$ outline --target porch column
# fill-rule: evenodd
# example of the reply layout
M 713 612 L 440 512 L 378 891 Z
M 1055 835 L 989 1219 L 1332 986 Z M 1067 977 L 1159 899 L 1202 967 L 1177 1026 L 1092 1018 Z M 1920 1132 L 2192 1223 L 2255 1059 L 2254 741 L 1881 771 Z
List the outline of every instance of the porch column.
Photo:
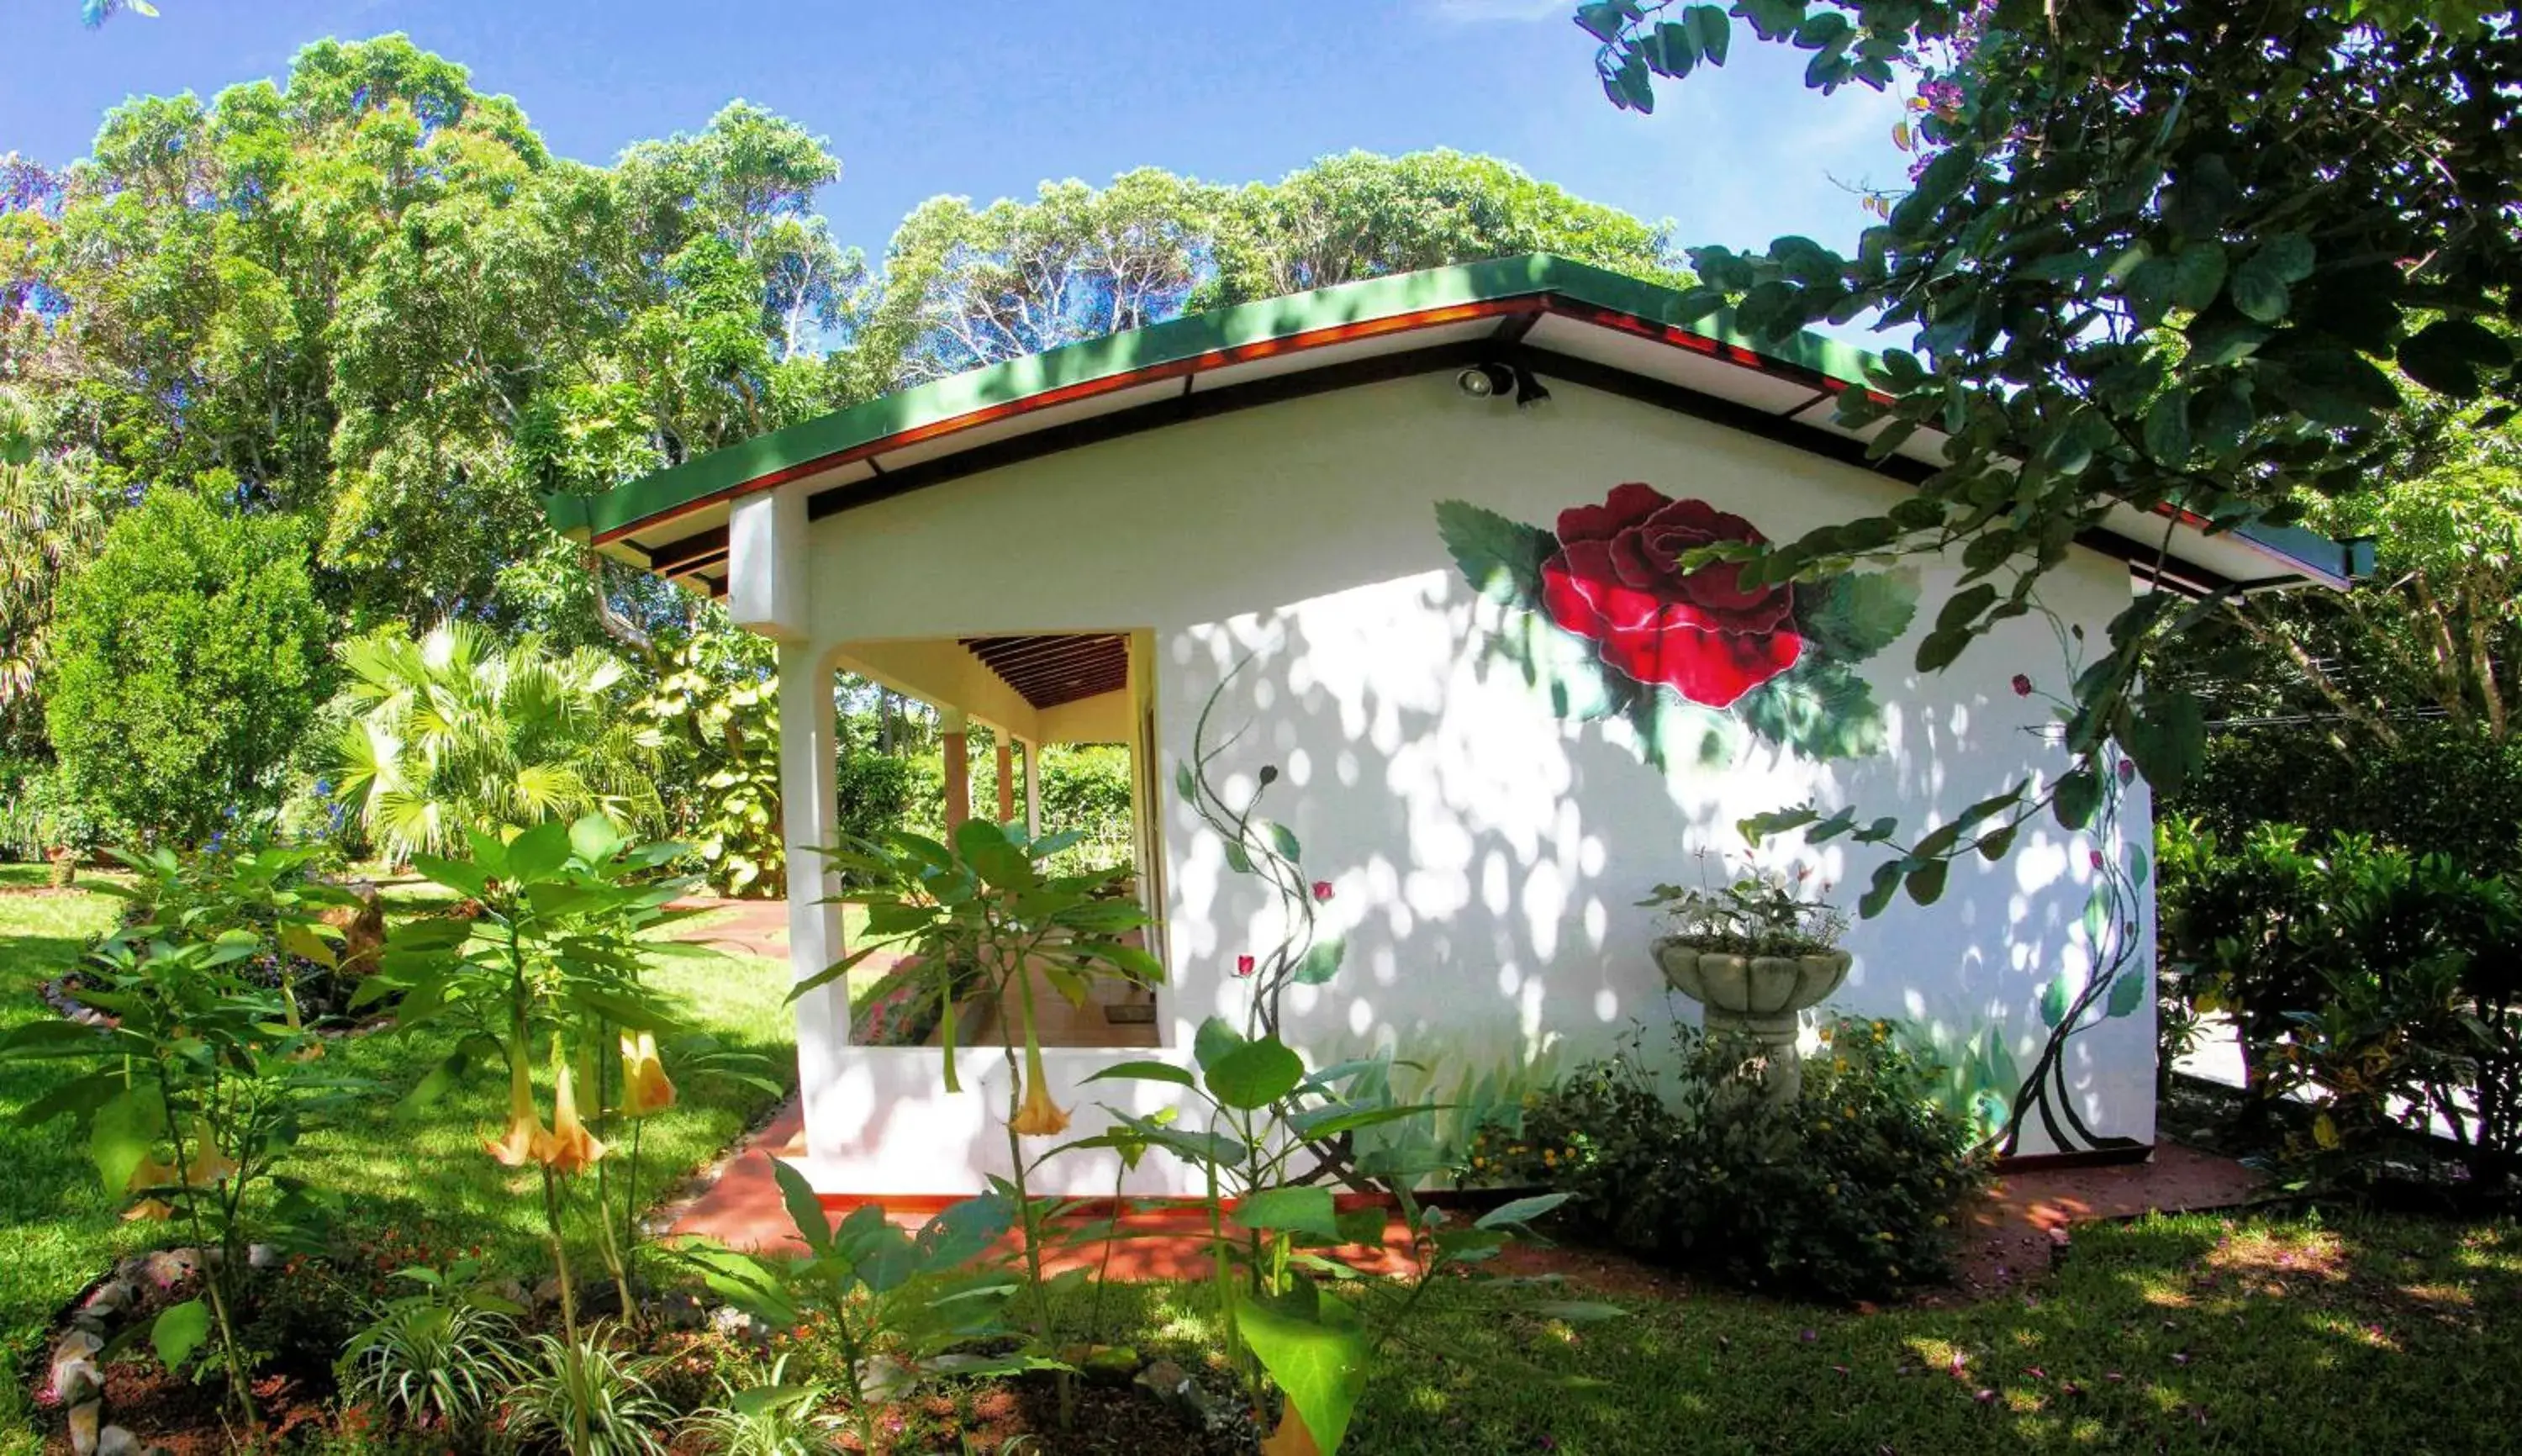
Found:
M 1002 728 L 996 738 L 997 799 L 997 818 L 999 822 L 1005 823 L 1011 822 L 1014 814 L 1013 791 L 1013 743 L 1011 737 Z
M 836 731 L 833 685 L 829 663 L 819 648 L 803 641 L 785 641 L 779 648 L 780 777 L 787 872 L 787 913 L 792 979 L 802 980 L 819 972 L 845 955 L 840 906 L 823 902 L 840 888 L 818 849 L 830 846 L 837 838 Z M 837 1099 L 849 1029 L 848 990 L 844 980 L 801 996 L 795 1004 L 800 1093 L 811 1155 L 831 1156 L 841 1151 Z
M 1038 838 L 1041 833 L 1040 801 L 1041 775 L 1041 743 L 1029 742 L 1024 745 L 1025 824 L 1028 838 Z
M 944 771 L 944 822 L 949 838 L 969 818 L 970 806 L 967 720 L 961 711 L 948 710 L 942 715 Z

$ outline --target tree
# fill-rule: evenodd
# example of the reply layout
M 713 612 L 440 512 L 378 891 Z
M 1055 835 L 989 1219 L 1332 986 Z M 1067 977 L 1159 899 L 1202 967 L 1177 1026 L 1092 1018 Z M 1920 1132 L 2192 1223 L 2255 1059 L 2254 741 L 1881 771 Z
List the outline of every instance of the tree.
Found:
M 566 822 L 596 813 L 623 828 L 651 826 L 659 820 L 659 803 L 651 772 L 659 742 L 657 729 L 633 716 L 622 695 L 626 673 L 619 660 L 592 647 L 555 654 L 533 633 L 502 643 L 476 624 L 453 619 L 415 640 L 398 626 L 381 629 L 340 647 L 353 718 L 339 741 L 334 792 L 354 811 L 377 848 L 392 860 L 459 850 L 469 831 L 495 832 L 502 825 Z
M 1216 246 L 1218 278 L 1194 303 L 1196 306 L 1247 302 L 1329 287 L 1357 279 L 1534 252 L 1550 252 L 1640 278 L 1679 285 L 1688 281 L 1671 244 L 1668 224 L 1651 225 L 1617 210 L 1584 201 L 1496 159 L 1440 149 L 1388 158 L 1360 151 L 1325 158 L 1274 183 L 1252 184 L 1228 197 Z
M 1571 196 L 1496 160 L 1434 150 L 1390 159 L 1361 152 L 1324 159 L 1278 181 L 1230 190 L 1147 167 L 1125 173 L 1101 190 L 1074 181 L 1044 185 L 1031 203 L 1003 200 L 977 211 L 964 198 L 934 198 L 906 218 L 888 251 L 881 295 L 855 335 L 862 392 L 873 394 L 1211 307 L 1301 292 L 1361 278 L 1534 251 L 1556 252 L 1647 279 L 1682 281 L 1664 229 Z
M 193 843 L 214 832 L 234 814 L 269 806 L 278 798 L 277 771 L 327 689 L 322 644 L 328 625 L 306 571 L 307 532 L 297 520 L 223 511 L 190 491 L 159 490 L 115 522 L 94 560 L 64 587 L 53 629 L 53 663 L 44 690 L 50 739 L 78 795 L 162 839 Z
M 59 585 L 84 566 L 103 542 L 109 518 L 107 502 L 93 485 L 86 461 L 76 452 L 54 449 L 47 441 L 45 424 L 23 392 L 0 386 L 0 752 L 16 758 L 29 748 L 41 723 L 28 721 L 35 683 L 48 662 L 52 622 Z
M 860 348 L 871 394 L 1177 316 L 1199 279 L 1203 247 L 1215 233 L 1219 190 L 1150 167 L 1122 174 L 1100 191 L 1076 181 L 1044 184 L 1031 204 L 1003 200 L 976 211 L 964 198 L 938 198 L 922 205 L 898 229 L 887 255 L 883 294 L 861 333 Z
M 1597 70 L 1616 106 L 1652 110 L 1657 80 L 1724 62 L 1739 18 L 1757 39 L 1812 51 L 1805 78 L 1818 89 L 1913 81 L 1912 118 L 1896 137 L 1920 151 L 1912 189 L 1887 198 L 1850 258 L 1804 238 L 1779 238 L 1761 255 L 1694 249 L 1693 319 L 1731 304 L 1735 325 L 1762 341 L 1866 316 L 1914 347 L 1886 351 L 1866 391 L 1841 395 L 1840 423 L 1871 432 L 1877 457 L 1927 427 L 1948 435 L 1943 465 L 1893 510 L 1751 553 L 1746 581 L 1782 581 L 1829 571 L 1852 557 L 1960 548 L 1968 575 L 1917 653 L 1921 671 L 1941 670 L 1995 623 L 2035 610 L 2038 580 L 2113 510 L 2186 511 L 2218 525 L 2296 515 L 2301 495 L 2352 496 L 2405 452 L 2410 399 L 2508 400 L 2519 392 L 2509 333 L 2522 250 L 2511 221 L 2522 202 L 2522 30 L 2511 8 L 2456 1 L 2239 8 L 2189 0 L 1963 4 L 1909 0 L 1743 0 L 1732 8 L 1616 0 L 1580 6 L 1576 22 L 1598 39 Z M 1931 899 L 1948 858 L 1990 846 L 2044 803 L 2080 825 L 2099 797 L 2095 756 L 2107 739 L 2124 745 L 2159 788 L 2174 788 L 2198 755 L 2203 729 L 2192 699 L 2148 685 L 2140 671 L 2160 643 L 2213 614 L 2150 592 L 2114 623 L 2107 651 L 2078 678 L 2069 740 L 2079 766 L 1978 824 L 1912 844 L 1886 869 Z

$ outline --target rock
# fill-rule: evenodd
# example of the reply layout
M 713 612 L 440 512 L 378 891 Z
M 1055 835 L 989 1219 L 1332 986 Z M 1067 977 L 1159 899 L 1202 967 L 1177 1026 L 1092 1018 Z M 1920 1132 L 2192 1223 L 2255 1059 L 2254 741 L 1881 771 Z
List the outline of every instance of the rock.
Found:
M 532 1307 L 537 1310 L 556 1309 L 560 1304 L 562 1286 L 557 1276 L 547 1276 L 537 1285 L 533 1292 Z
M 74 1332 L 57 1347 L 50 1368 L 48 1386 L 55 1399 L 66 1405 L 75 1405 L 102 1391 L 105 1375 L 92 1357 L 103 1348 L 103 1341 L 83 1332 Z
M 117 1276 L 102 1283 L 87 1295 L 81 1306 L 82 1311 L 109 1318 L 129 1309 L 138 1292 L 129 1281 Z
M 99 1433 L 95 1456 L 144 1456 L 147 1449 L 132 1432 L 119 1426 L 107 1426 Z
M 248 1249 L 248 1268 L 257 1271 L 267 1271 L 278 1267 L 282 1261 L 282 1255 L 275 1245 L 265 1244 L 252 1244 Z
M 102 1401 L 93 1399 L 71 1407 L 68 1418 L 69 1432 L 75 1456 L 95 1456 L 99 1448 Z
M 144 1256 L 142 1268 L 145 1278 L 162 1290 L 171 1290 L 196 1276 L 205 1264 L 200 1250 L 191 1247 L 154 1251 Z
M 532 1296 L 530 1292 L 521 1281 L 511 1278 L 499 1281 L 490 1286 L 490 1292 L 494 1295 L 522 1309 L 530 1306 Z
M 1180 1366 L 1169 1360 L 1160 1359 L 1147 1365 L 1136 1375 L 1136 1385 L 1169 1400 L 1177 1398 L 1183 1389 L 1191 1385 L 1189 1376 Z

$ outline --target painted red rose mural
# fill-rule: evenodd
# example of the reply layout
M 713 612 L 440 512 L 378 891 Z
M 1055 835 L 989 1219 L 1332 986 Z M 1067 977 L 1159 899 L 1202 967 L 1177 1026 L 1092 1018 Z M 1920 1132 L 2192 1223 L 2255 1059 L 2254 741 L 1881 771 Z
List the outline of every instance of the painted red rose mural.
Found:
M 1818 582 L 1747 586 L 1741 564 L 1701 556 L 1702 548 L 1767 540 L 1750 520 L 1698 499 L 1670 497 L 1643 482 L 1616 485 L 1600 502 L 1567 506 L 1547 531 L 1458 500 L 1437 504 L 1438 529 L 1470 583 L 1491 599 L 1515 609 L 1491 645 L 1548 696 L 1562 718 L 1630 720 L 1653 765 L 1731 760 L 1733 729 L 1746 728 L 1812 759 L 1862 755 L 1883 746 L 1883 714 L 1854 665 L 1880 652 L 1905 631 L 1915 611 L 1916 586 L 1906 574 L 1849 572 Z

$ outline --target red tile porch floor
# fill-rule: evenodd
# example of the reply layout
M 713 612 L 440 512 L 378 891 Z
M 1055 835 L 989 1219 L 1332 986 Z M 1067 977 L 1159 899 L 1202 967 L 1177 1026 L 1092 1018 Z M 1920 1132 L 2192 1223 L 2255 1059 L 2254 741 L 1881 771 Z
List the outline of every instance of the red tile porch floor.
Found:
M 2166 1141 L 2148 1162 L 2102 1166 L 2032 1168 L 1999 1176 L 1971 1215 L 1960 1252 L 1962 1268 L 1955 1292 L 1965 1297 L 1991 1297 L 2046 1271 L 2075 1223 L 2131 1217 L 2150 1211 L 2189 1211 L 2236 1206 L 2256 1197 L 2260 1178 L 2237 1162 Z M 739 1248 L 797 1246 L 772 1172 L 771 1158 L 803 1155 L 803 1114 L 793 1098 L 719 1170 L 700 1194 L 669 1212 L 669 1234 L 705 1237 Z M 1110 1273 L 1127 1280 L 1199 1278 L 1208 1273 L 1198 1208 L 1189 1204 L 1123 1216 L 1126 1234 L 1110 1249 Z M 1394 1222 L 1379 1257 L 1360 1248 L 1348 1251 L 1361 1266 L 1398 1273 L 1408 1268 L 1401 1226 Z M 884 1199 L 895 1222 L 914 1228 L 944 1199 Z M 1097 1245 L 1052 1260 L 1051 1271 L 1099 1263 L 1105 1251 Z M 839 1214 L 865 1200 L 826 1196 L 826 1210 Z

